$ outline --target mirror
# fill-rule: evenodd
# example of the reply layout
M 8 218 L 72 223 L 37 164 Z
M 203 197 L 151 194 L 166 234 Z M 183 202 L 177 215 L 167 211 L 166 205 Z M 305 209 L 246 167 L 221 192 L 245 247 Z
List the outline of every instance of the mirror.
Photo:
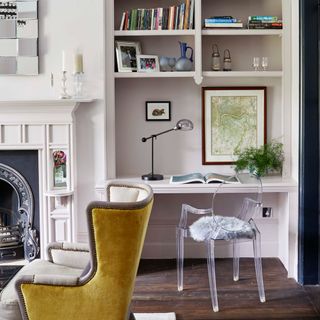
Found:
M 27 75 L 38 75 L 38 69 L 38 1 L 22 0 L 17 0 L 19 1 L 0 2 L 0 75 L 8 74 Z

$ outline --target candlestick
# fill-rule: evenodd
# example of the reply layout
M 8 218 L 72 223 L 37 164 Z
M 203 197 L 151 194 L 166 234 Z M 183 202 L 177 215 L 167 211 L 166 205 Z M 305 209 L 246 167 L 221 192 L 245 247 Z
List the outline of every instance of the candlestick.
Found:
M 60 99 L 70 99 L 71 97 L 67 92 L 67 88 L 66 84 L 67 80 L 67 71 L 62 71 L 61 87 L 62 91 L 61 96 L 60 94 Z

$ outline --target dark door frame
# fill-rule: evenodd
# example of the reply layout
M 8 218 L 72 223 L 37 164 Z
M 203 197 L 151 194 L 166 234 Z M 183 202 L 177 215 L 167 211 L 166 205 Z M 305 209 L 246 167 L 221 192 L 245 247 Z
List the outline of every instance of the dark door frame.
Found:
M 300 131 L 299 164 L 299 248 L 298 281 L 302 284 L 318 284 L 320 279 L 319 271 L 320 251 L 319 206 L 319 164 L 319 66 L 319 0 L 300 0 Z

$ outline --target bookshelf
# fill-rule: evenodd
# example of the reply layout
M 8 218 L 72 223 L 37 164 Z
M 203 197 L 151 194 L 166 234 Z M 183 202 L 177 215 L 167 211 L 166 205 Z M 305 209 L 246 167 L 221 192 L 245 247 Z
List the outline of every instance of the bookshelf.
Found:
M 162 7 L 175 5 L 182 1 L 174 0 L 156 0 L 151 3 L 146 0 L 119 0 L 106 2 L 107 21 L 106 40 L 107 46 L 106 64 L 107 84 L 107 172 L 108 178 L 138 177 L 149 170 L 149 145 L 141 143 L 141 137 L 172 128 L 178 119 L 187 118 L 194 122 L 195 128 L 191 133 L 171 134 L 158 138 L 155 145 L 155 171 L 167 175 L 194 172 L 218 172 L 228 174 L 232 169 L 228 166 L 203 166 L 201 157 L 202 153 L 201 138 L 201 87 L 267 86 L 267 141 L 275 138 L 283 140 L 285 150 L 285 163 L 282 178 L 292 180 L 292 187 L 282 192 L 276 185 L 267 196 L 267 204 L 275 208 L 274 229 L 267 235 L 264 250 L 270 256 L 279 255 L 291 275 L 295 275 L 294 259 L 295 249 L 281 233 L 281 226 L 287 223 L 295 225 L 297 208 L 296 183 L 298 176 L 298 157 L 297 153 L 298 137 L 298 95 L 297 85 L 299 81 L 297 35 L 298 30 L 293 27 L 293 22 L 298 16 L 298 0 L 196 0 L 194 30 L 151 30 L 119 31 L 122 12 L 131 8 Z M 178 41 L 187 42 L 194 50 L 194 69 L 189 72 L 121 73 L 116 71 L 114 40 L 141 42 L 142 54 L 150 54 L 180 57 Z M 202 20 L 212 15 L 225 15 L 226 13 L 236 17 L 245 22 L 249 15 L 268 14 L 282 17 L 284 25 L 282 30 L 222 29 L 202 29 Z M 171 187 L 160 197 L 164 204 L 154 208 L 155 217 L 149 227 L 154 235 L 147 239 L 148 246 L 163 256 L 157 246 L 163 239 L 160 235 L 160 229 L 168 235 L 174 232 L 179 205 L 173 204 L 169 194 Z M 149 122 L 145 121 L 145 101 L 172 101 L 172 122 Z M 232 60 L 232 72 L 215 72 L 211 70 L 211 59 L 212 47 L 214 43 L 218 44 L 222 59 L 224 49 L 230 49 Z M 269 56 L 269 67 L 267 71 L 253 71 L 251 59 L 255 56 Z M 271 247 L 271 238 L 284 240 L 287 249 L 282 249 L 275 245 L 276 253 Z M 164 248 L 174 257 L 174 243 L 165 243 Z M 187 201 L 191 198 L 179 197 L 178 192 L 174 192 L 176 202 Z

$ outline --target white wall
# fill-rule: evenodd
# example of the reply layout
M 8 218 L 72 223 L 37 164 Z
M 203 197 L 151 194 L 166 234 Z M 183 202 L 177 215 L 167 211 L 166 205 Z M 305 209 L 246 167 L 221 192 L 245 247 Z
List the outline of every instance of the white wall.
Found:
M 94 191 L 95 181 L 105 179 L 105 144 L 104 123 L 105 113 L 104 90 L 104 0 L 98 0 L 65 0 L 43 1 L 39 0 L 39 46 L 40 74 L 36 76 L 0 76 L 0 100 L 11 100 L 54 99 L 58 97 L 60 89 L 62 50 L 66 50 L 67 58 L 67 67 L 70 76 L 72 72 L 73 54 L 77 49 L 84 54 L 84 70 L 86 78 L 86 89 L 90 97 L 98 99 L 94 103 L 80 105 L 76 113 L 76 130 L 78 170 L 78 215 L 79 233 L 86 232 L 85 208 L 88 202 L 94 199 L 95 195 Z M 54 75 L 54 89 L 50 85 L 50 79 L 51 71 Z M 71 90 L 71 78 L 69 78 L 69 85 Z

